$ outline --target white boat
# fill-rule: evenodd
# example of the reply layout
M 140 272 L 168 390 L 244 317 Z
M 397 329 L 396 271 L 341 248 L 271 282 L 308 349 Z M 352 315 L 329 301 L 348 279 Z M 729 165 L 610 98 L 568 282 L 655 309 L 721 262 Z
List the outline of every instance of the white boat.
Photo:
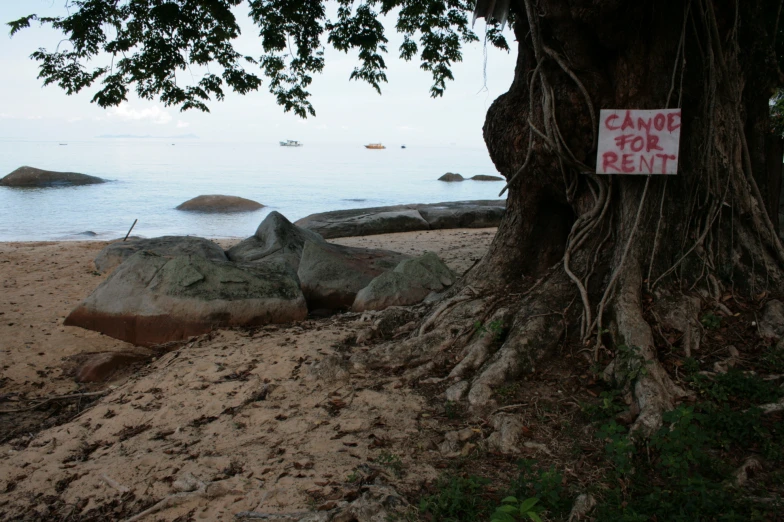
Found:
M 303 144 L 298 141 L 294 140 L 288 140 L 284 141 L 279 142 L 281 146 L 288 147 L 299 147 L 303 145 Z

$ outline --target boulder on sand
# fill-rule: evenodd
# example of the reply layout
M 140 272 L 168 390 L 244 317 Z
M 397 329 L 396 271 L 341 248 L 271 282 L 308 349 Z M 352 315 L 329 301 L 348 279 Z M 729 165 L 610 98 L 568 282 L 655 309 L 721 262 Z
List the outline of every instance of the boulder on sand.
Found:
M 24 166 L 15 170 L 0 180 L 0 186 L 15 187 L 27 187 L 31 188 L 40 187 L 62 187 L 106 183 L 104 179 L 97 177 L 78 173 L 49 171 L 26 166 Z
M 260 263 L 283 262 L 292 268 L 294 272 L 298 270 L 305 242 L 325 243 L 324 239 L 317 233 L 295 225 L 277 211 L 272 211 L 261 223 L 253 236 L 239 243 L 227 251 L 228 259 L 234 262 L 255 264 Z
M 258 202 L 240 197 L 221 195 L 200 195 L 177 206 L 177 210 L 212 213 L 251 212 L 265 207 Z
M 439 181 L 450 182 L 460 182 L 464 181 L 465 178 L 461 175 L 457 173 L 453 173 L 449 172 L 438 178 Z
M 352 306 L 352 311 L 359 312 L 370 310 L 382 310 L 391 306 L 403 306 L 417 304 L 432 292 L 440 292 L 452 285 L 456 281 L 456 276 L 433 252 L 427 252 L 421 256 L 400 262 L 392 271 L 386 272 L 373 279 L 367 286 L 358 292 Z
M 499 225 L 505 209 L 505 200 L 477 200 L 426 204 L 415 204 L 332 211 L 310 215 L 295 222 L 297 226 L 317 232 L 326 239 L 435 229 L 456 228 L 474 228 L 495 227 Z
M 164 236 L 159 238 L 142 239 L 138 238 L 125 241 L 119 241 L 108 245 L 98 253 L 94 261 L 97 270 L 102 273 L 106 273 L 119 265 L 126 259 L 138 252 L 143 250 L 165 257 L 171 257 L 180 255 L 185 256 L 193 255 L 202 257 L 215 262 L 228 261 L 222 248 L 214 242 L 204 238 L 189 236 Z
M 354 248 L 326 243 L 306 242 L 303 251 L 299 266 L 298 275 L 303 293 L 311 310 L 322 309 L 337 310 L 351 307 L 358 291 L 366 286 L 377 276 L 392 269 L 410 256 L 396 252 L 377 249 Z
M 417 210 L 403 205 L 399 206 L 377 207 L 362 209 L 355 209 L 336 211 L 314 214 L 298 220 L 295 224 L 301 227 L 316 231 L 324 238 L 348 237 L 379 234 L 428 230 L 430 227 Z
M 499 225 L 505 211 L 504 201 L 494 201 L 459 202 L 425 205 L 420 206 L 419 212 L 433 230 L 459 228 L 482 228 L 495 227 Z
M 219 327 L 256 326 L 272 323 L 283 323 L 305 319 L 307 312 L 305 300 L 290 270 L 271 265 L 253 266 L 212 262 L 200 256 L 177 256 L 170 259 L 149 252 L 141 251 L 128 258 L 89 296 L 67 317 L 64 324 L 94 330 L 124 341 L 143 346 L 150 346 L 184 339 L 207 332 Z

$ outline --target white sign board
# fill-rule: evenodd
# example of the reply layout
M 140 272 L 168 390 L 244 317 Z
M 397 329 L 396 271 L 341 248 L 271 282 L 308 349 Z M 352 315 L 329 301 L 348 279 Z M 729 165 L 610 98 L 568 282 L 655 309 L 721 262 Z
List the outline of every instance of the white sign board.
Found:
M 602 109 L 600 116 L 596 174 L 676 174 L 678 167 L 679 143 L 681 123 L 681 109 L 645 110 L 608 110 Z

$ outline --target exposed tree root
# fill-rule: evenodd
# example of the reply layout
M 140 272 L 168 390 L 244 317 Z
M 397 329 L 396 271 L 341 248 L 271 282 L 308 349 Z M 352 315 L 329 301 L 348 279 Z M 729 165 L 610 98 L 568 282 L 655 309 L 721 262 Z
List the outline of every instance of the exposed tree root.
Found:
M 639 263 L 631 263 L 631 267 L 624 271 L 619 280 L 620 285 L 613 304 L 614 319 L 612 328 L 617 347 L 624 347 L 613 362 L 612 374 L 620 383 L 632 385 L 634 399 L 639 410 L 633 429 L 639 430 L 645 435 L 649 435 L 662 425 L 662 413 L 673 408 L 676 400 L 687 395 L 685 391 L 675 384 L 658 361 L 651 327 L 643 318 L 641 299 L 642 280 Z

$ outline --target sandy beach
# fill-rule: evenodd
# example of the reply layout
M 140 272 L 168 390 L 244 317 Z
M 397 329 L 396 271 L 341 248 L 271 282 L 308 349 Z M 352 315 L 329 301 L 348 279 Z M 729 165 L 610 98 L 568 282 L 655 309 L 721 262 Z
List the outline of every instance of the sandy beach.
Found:
M 0 243 L 0 352 L 2 356 L 0 386 L 0 513 L 3 519 L 57 519 L 68 508 L 86 520 L 123 520 L 173 494 L 208 489 L 183 498 L 145 520 L 228 520 L 241 511 L 298 512 L 328 507 L 344 497 L 351 478 L 381 470 L 399 490 L 413 489 L 438 475 L 431 459 L 422 457 L 435 448 L 437 426 L 427 412 L 427 401 L 394 375 L 369 375 L 345 366 L 346 348 L 367 325 L 356 313 L 252 330 L 215 331 L 155 359 L 118 371 L 106 383 L 77 384 L 73 372 L 90 353 L 119 351 L 150 353 L 97 333 L 63 325 L 63 318 L 104 279 L 91 262 L 106 242 Z M 485 253 L 495 229 L 462 229 L 393 234 L 332 240 L 345 245 L 390 249 L 410 254 L 433 251 L 461 275 Z M 43 406 L 35 401 L 77 393 L 93 393 L 79 401 L 55 399 Z M 224 239 L 218 242 L 226 248 L 240 239 Z

